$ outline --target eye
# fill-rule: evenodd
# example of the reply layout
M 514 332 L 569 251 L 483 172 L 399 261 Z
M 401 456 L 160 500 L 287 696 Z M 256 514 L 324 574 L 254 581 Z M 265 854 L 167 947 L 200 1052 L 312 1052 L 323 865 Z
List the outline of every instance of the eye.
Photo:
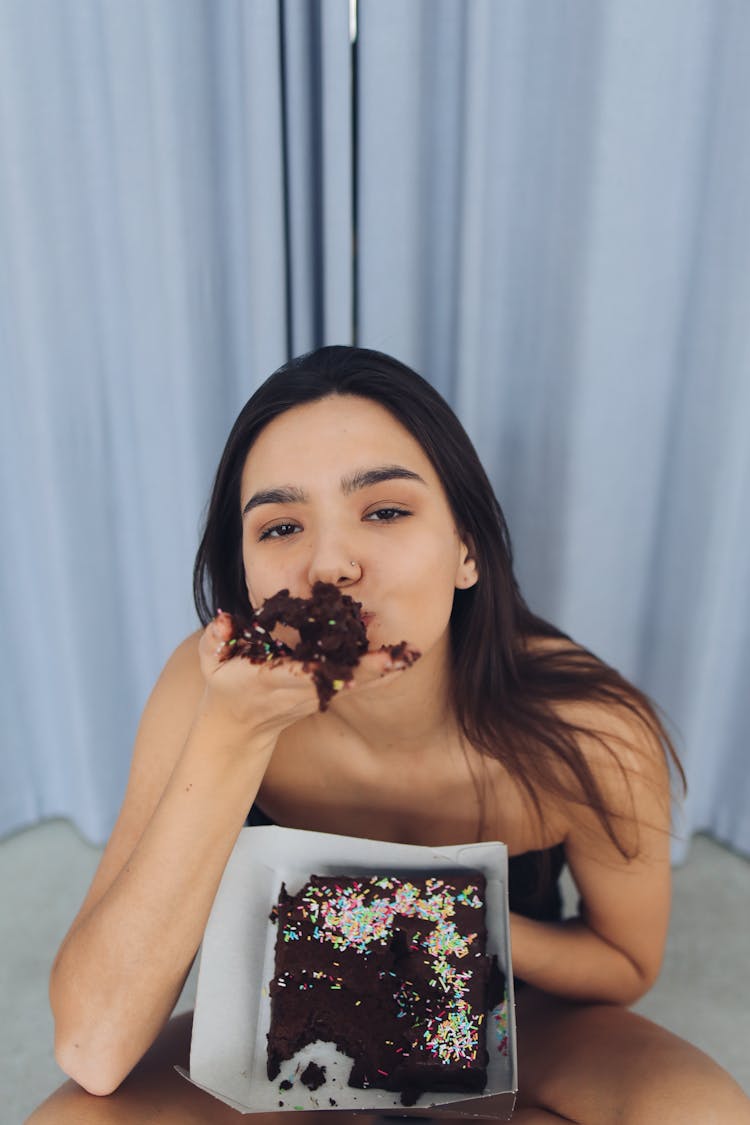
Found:
M 298 530 L 301 530 L 298 524 L 286 521 L 271 526 L 265 529 L 259 536 L 258 542 L 270 539 L 275 539 L 288 537 Z
M 367 514 L 364 519 L 376 522 L 394 522 L 400 518 L 410 516 L 411 512 L 405 509 L 390 506 L 377 509 Z

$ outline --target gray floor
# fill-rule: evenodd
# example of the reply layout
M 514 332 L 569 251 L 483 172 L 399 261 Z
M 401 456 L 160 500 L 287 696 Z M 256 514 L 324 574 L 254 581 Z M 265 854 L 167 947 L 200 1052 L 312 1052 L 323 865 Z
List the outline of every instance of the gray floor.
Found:
M 98 860 L 98 851 L 84 843 L 68 823 L 54 820 L 0 842 L 0 890 L 4 909 L 0 917 L 1 991 L 6 1018 L 0 1022 L 0 1125 L 19 1125 L 34 1106 L 63 1080 L 52 1053 L 52 1024 L 47 1001 L 47 976 L 54 952 L 82 898 Z M 694 838 L 687 863 L 676 871 L 672 922 L 664 969 L 658 984 L 636 1008 L 711 1053 L 750 1092 L 750 976 L 747 951 L 750 928 L 750 863 L 703 837 Z M 191 1006 L 194 984 L 190 980 L 179 1006 Z

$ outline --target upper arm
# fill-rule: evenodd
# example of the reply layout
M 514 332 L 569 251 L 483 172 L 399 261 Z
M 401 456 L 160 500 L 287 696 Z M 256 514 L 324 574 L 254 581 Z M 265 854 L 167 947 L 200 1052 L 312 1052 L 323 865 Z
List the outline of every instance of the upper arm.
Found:
M 159 801 L 187 738 L 204 688 L 204 682 L 200 667 L 198 649 L 201 631 L 197 631 L 180 644 L 168 660 L 145 706 L 137 732 L 126 791 L 120 812 L 89 889 L 77 917 L 76 922 L 98 903 L 128 861 Z
M 670 790 L 669 773 L 662 748 L 646 727 L 633 717 L 608 711 L 604 716 L 597 716 L 596 724 L 602 739 L 585 739 L 582 748 L 612 816 L 611 822 L 618 840 L 630 858 L 625 858 L 591 807 L 575 804 L 570 807 L 566 840 L 566 856 L 581 898 L 580 916 L 593 932 L 623 953 L 635 967 L 646 991 L 656 979 L 661 965 L 669 920 L 671 875 L 670 862 Z

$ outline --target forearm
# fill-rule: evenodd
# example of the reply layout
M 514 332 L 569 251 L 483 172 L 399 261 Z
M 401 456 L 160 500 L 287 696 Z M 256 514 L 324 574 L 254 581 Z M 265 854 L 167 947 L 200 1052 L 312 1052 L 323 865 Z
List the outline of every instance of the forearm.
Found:
M 513 975 L 542 990 L 573 1001 L 632 1004 L 654 983 L 628 955 L 595 933 L 581 917 L 559 922 L 538 922 L 516 914 L 511 914 L 511 950 Z
M 126 865 L 97 904 L 76 923 L 57 956 L 50 983 L 50 996 L 56 1023 L 56 1050 L 62 1067 L 92 1092 L 105 1093 L 119 1083 L 146 1050 L 170 1014 L 199 945 L 221 876 L 247 811 L 256 794 L 273 748 L 267 744 L 240 750 L 221 727 L 203 715 L 196 722 L 159 803 Z

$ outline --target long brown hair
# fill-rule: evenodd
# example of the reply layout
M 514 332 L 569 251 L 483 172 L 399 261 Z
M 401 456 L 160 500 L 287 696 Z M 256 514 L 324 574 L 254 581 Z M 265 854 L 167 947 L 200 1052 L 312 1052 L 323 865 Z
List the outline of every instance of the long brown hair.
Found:
M 375 350 L 326 346 L 286 363 L 259 387 L 237 417 L 221 458 L 194 567 L 194 598 L 200 620 L 206 625 L 220 606 L 242 618 L 249 612 L 241 550 L 240 481 L 246 456 L 261 430 L 273 419 L 293 407 L 333 395 L 354 395 L 383 405 L 417 440 L 437 471 L 461 536 L 471 542 L 480 580 L 474 587 L 455 591 L 451 620 L 454 706 L 459 725 L 467 741 L 483 754 L 498 759 L 521 784 L 535 811 L 541 816 L 540 790 L 590 806 L 623 856 L 631 854 L 581 746 L 581 736 L 595 737 L 627 777 L 612 739 L 570 717 L 569 703 L 595 703 L 617 709 L 658 744 L 684 786 L 684 775 L 668 733 L 649 698 L 608 665 L 528 608 L 514 575 L 511 543 L 505 518 L 470 439 L 447 403 L 426 380 L 398 361 Z M 530 644 L 548 639 L 556 644 Z

